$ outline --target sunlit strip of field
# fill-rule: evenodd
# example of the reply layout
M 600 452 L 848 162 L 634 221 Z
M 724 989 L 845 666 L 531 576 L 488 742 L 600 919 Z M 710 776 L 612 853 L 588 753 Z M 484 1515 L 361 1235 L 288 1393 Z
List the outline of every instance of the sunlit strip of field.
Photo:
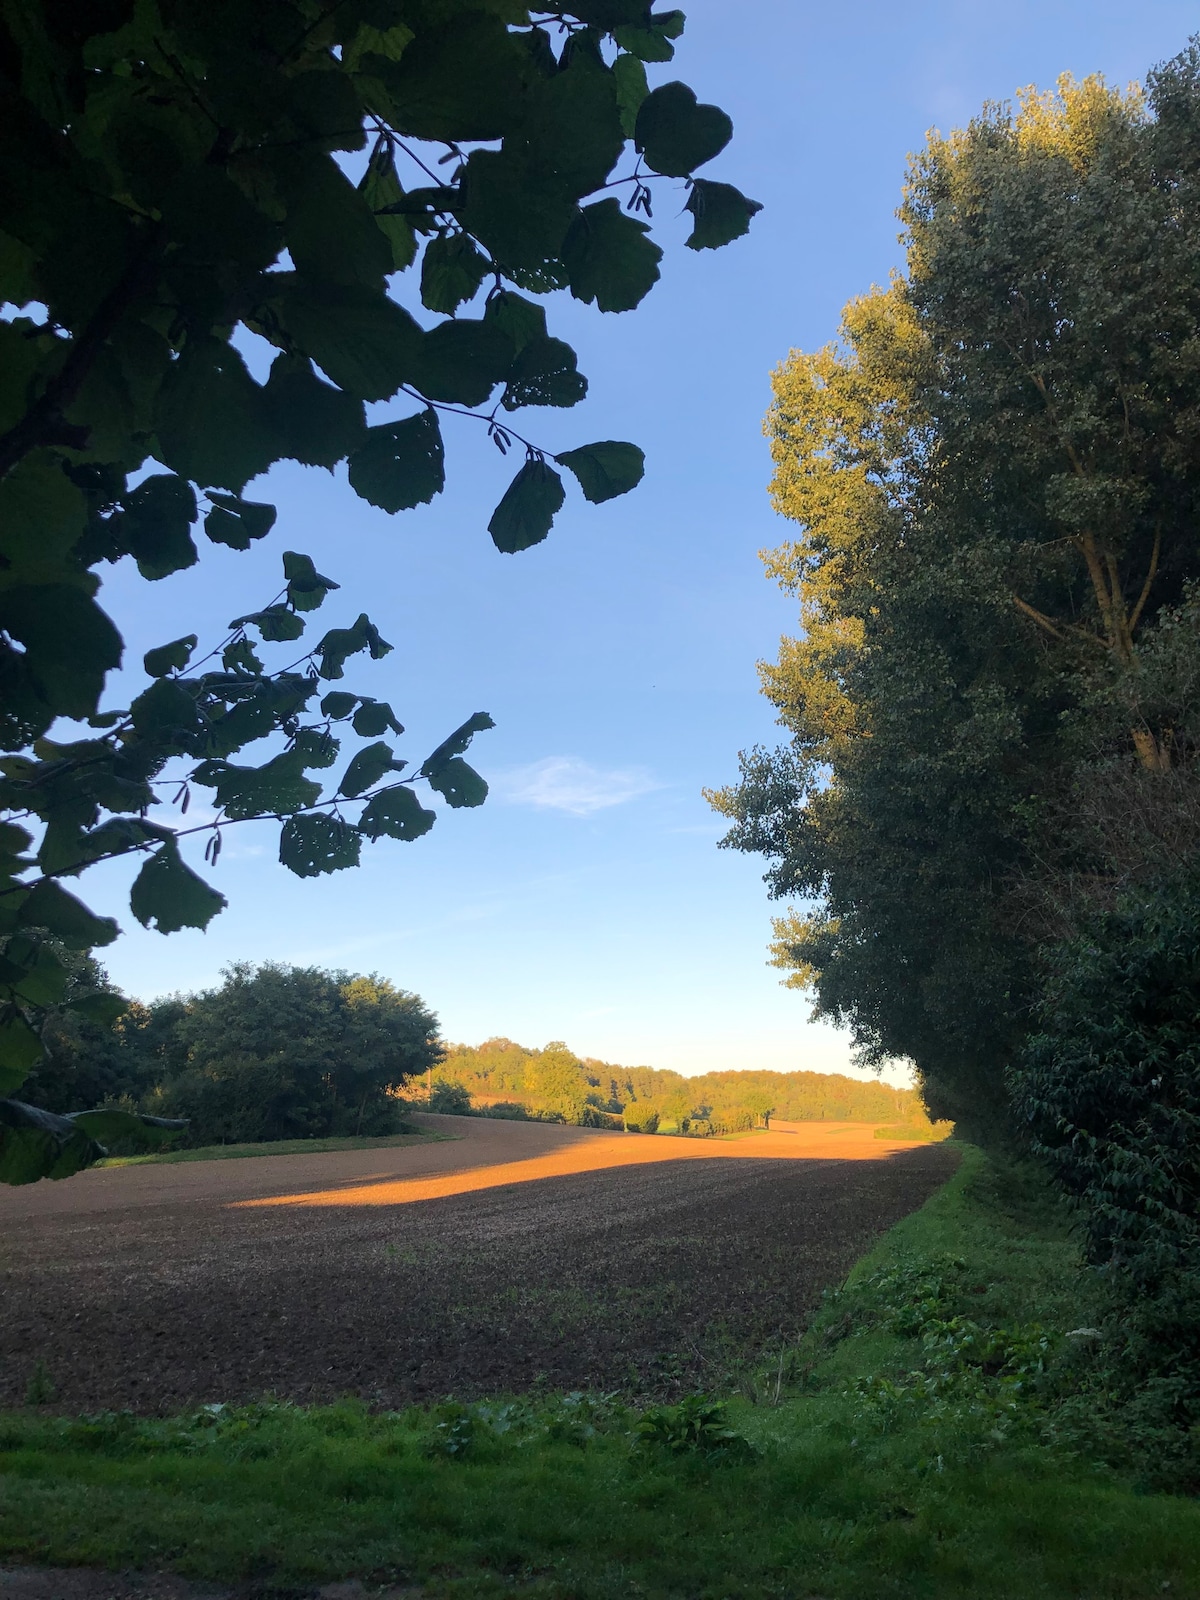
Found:
M 502 1147 L 503 1134 L 494 1123 L 461 1119 L 465 1135 L 453 1154 L 463 1165 L 434 1175 L 408 1177 L 396 1175 L 339 1186 L 230 1202 L 235 1207 L 255 1208 L 287 1206 L 394 1206 L 519 1183 L 622 1167 L 674 1161 L 726 1159 L 747 1160 L 879 1160 L 911 1146 L 911 1140 L 876 1138 L 876 1125 L 856 1122 L 797 1123 L 739 1138 L 701 1140 L 670 1136 L 588 1133 L 563 1128 L 563 1146 L 536 1155 L 497 1161 L 487 1159 Z

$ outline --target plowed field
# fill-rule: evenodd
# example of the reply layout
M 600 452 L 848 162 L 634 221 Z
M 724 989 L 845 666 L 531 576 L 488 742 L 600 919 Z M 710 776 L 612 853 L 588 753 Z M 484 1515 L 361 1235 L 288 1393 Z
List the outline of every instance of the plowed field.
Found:
M 952 1172 L 957 1156 L 948 1146 L 890 1146 L 860 1124 L 805 1124 L 731 1141 L 696 1141 L 487 1120 L 423 1118 L 455 1140 L 412 1147 L 105 1169 L 0 1194 L 0 1404 L 20 1404 L 40 1360 L 64 1410 L 129 1407 L 145 1413 L 271 1394 L 311 1402 L 354 1393 L 375 1404 L 549 1385 L 667 1392 L 706 1381 L 724 1364 L 801 1328 L 821 1289 L 837 1280 L 878 1234 L 917 1206 Z

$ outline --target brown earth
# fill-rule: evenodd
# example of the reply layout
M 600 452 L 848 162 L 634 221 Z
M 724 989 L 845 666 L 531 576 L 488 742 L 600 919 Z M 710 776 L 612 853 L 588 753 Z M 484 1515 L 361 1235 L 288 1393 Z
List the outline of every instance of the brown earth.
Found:
M 479 1119 L 431 1117 L 420 1120 L 455 1140 L 408 1147 L 95 1170 L 63 1182 L 0 1192 L 0 1404 L 22 1404 L 39 1361 L 56 1393 L 51 1407 L 62 1412 L 125 1407 L 152 1414 L 207 1401 L 238 1401 L 269 1393 L 309 1403 L 353 1393 L 378 1406 L 534 1385 L 666 1392 L 713 1381 L 723 1366 L 801 1329 L 815 1300 L 883 1230 L 920 1204 L 953 1170 L 957 1157 L 947 1146 L 887 1143 L 862 1124 L 807 1123 L 729 1141 L 698 1141 Z

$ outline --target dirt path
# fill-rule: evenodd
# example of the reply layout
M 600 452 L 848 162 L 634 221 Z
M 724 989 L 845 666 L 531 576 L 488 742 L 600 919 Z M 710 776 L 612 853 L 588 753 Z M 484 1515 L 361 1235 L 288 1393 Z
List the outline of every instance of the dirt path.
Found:
M 479 1119 L 428 1118 L 429 1125 L 459 1138 L 415 1147 L 101 1170 L 0 1195 L 0 1404 L 21 1403 L 36 1363 L 43 1361 L 63 1410 L 125 1407 L 151 1412 L 272 1392 L 307 1402 L 353 1392 L 377 1404 L 522 1387 L 541 1378 L 556 1386 L 667 1390 L 701 1382 L 715 1364 L 800 1327 L 819 1290 L 838 1278 L 878 1233 L 919 1204 L 952 1171 L 956 1155 L 944 1146 L 889 1147 L 860 1124 L 810 1124 L 727 1142 L 694 1141 Z

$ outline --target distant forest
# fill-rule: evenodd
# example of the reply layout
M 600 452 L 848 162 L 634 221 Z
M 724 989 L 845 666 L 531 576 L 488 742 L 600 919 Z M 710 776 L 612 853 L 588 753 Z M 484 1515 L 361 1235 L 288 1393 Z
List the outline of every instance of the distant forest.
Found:
M 565 1044 L 555 1041 L 539 1051 L 503 1038 L 492 1038 L 478 1046 L 448 1045 L 444 1061 L 430 1072 L 433 1108 L 542 1119 L 651 1132 L 703 1135 L 737 1132 L 767 1125 L 772 1121 L 852 1120 L 876 1123 L 927 1124 L 917 1092 L 818 1072 L 724 1071 L 689 1078 L 675 1071 L 644 1066 L 629 1067 L 575 1055 Z

